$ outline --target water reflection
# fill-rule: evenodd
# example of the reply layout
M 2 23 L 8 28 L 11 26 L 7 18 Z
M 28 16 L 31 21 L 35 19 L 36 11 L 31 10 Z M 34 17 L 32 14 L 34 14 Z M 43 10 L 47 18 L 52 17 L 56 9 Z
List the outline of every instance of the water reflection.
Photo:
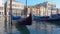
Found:
M 13 27 L 12 30 L 12 34 L 59 34 L 60 32 L 60 23 L 59 25 L 60 21 L 52 22 L 40 21 L 33 21 L 32 25 L 25 25 L 27 26 L 23 25 L 16 25 L 18 24 L 11 26 Z
M 30 33 L 28 29 L 25 25 L 20 25 L 16 24 L 15 27 L 16 25 L 17 30 L 21 32 L 21 34 L 30 34 Z
M 58 21 L 53 22 L 41 21 L 40 21 L 35 23 L 38 25 L 36 25 L 38 33 L 39 34 L 52 34 L 57 33 L 60 34 L 58 33 L 60 32 L 55 29 L 60 29 L 58 22 L 59 23 Z M 57 32 L 56 33 L 56 31 L 57 31 Z

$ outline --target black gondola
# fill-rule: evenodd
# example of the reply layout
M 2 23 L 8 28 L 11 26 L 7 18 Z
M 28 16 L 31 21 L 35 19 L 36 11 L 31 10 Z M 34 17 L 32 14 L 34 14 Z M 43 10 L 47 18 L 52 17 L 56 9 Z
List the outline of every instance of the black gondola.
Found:
M 17 20 L 17 24 L 20 25 L 31 25 L 32 23 L 32 15 L 30 13 L 29 17 L 25 18 L 20 18 L 22 19 Z

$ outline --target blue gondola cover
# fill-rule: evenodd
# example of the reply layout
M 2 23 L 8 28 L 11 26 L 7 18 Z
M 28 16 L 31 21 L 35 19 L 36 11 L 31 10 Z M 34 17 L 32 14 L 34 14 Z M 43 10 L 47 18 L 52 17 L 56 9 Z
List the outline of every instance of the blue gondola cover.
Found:
M 21 16 L 13 16 L 12 14 L 11 18 L 12 20 L 16 20 L 21 19 Z

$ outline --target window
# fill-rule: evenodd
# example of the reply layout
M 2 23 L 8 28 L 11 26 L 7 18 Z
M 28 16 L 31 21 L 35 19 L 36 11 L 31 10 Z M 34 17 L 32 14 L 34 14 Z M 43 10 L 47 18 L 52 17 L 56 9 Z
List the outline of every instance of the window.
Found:
M 51 10 L 51 8 L 48 8 L 48 10 Z
M 3 10 L 3 7 L 0 7 L 0 10 Z
M 1 11 L 0 14 L 1 16 Z
M 12 6 L 19 7 L 20 7 L 20 5 L 12 4 Z
M 2 14 L 3 16 L 3 11 Z
M 56 7 L 56 5 L 52 4 L 48 4 L 48 7 Z

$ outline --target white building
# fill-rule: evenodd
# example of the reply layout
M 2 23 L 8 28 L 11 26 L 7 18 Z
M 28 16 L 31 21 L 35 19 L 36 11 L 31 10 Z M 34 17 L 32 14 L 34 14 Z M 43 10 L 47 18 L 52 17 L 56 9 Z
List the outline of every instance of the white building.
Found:
M 4 7 L 3 9 L 4 5 L 3 0 L 0 0 L 0 16 L 4 14 Z
M 14 15 L 16 15 L 20 16 L 22 11 L 24 10 L 24 4 L 22 2 L 18 2 L 14 0 L 12 0 L 12 14 Z M 10 8 L 9 10 L 10 6 L 10 1 L 9 0 L 5 3 L 6 11 L 7 15 L 9 15 L 9 12 Z
M 12 15 L 17 16 L 21 16 L 21 13 L 24 9 L 24 4 L 22 2 L 18 2 L 14 0 L 12 0 Z M 5 7 L 6 16 L 7 20 L 6 18 L 7 21 L 6 21 L 8 26 L 9 24 L 10 22 L 10 14 L 9 16 L 10 10 L 10 0 L 8 0 L 7 2 L 6 0 Z M 9 26 L 8 27 L 7 25 L 8 30 L 9 32 Z
M 14 0 L 12 2 L 12 15 L 17 16 L 15 15 L 20 16 L 21 16 L 21 13 L 24 9 L 24 4 L 20 2 L 18 2 Z M 7 21 L 9 21 L 9 17 L 10 7 L 10 1 L 8 0 L 5 4 L 5 9 L 7 16 Z
M 44 3 L 40 3 L 34 6 L 38 7 L 43 6 L 48 10 L 48 12 L 47 16 L 50 16 L 52 14 L 50 13 L 55 14 L 56 14 L 56 10 L 55 7 L 56 9 L 56 4 L 53 2 L 42 2 Z
M 4 5 L 3 0 L 0 0 L 0 22 L 3 22 L 4 18 L 3 20 L 4 16 Z
M 57 8 L 57 14 L 60 14 L 60 8 Z
M 3 1 L 5 0 L 0 0 L 0 34 L 5 34 L 3 33 L 4 31 L 4 2 Z

